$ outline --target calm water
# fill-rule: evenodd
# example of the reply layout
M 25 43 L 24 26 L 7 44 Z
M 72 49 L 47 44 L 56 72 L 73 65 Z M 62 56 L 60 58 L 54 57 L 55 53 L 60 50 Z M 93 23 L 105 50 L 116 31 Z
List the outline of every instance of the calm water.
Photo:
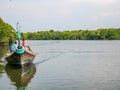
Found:
M 120 41 L 26 41 L 26 43 L 30 45 L 31 49 L 37 54 L 36 58 L 34 60 L 34 64 L 27 68 L 29 74 L 24 73 L 24 75 L 21 75 L 19 69 L 13 68 L 10 67 L 6 65 L 4 66 L 0 65 L 0 90 L 18 90 L 16 89 L 23 90 L 74 90 L 120 90 Z M 23 81 L 21 81 L 21 76 L 24 76 L 22 77 Z

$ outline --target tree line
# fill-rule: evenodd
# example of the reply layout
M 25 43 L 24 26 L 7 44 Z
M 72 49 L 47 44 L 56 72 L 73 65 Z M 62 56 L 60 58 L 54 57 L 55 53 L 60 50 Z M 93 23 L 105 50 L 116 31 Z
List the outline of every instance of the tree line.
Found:
M 24 33 L 23 31 L 21 34 L 22 38 L 29 40 L 120 40 L 120 28 L 100 28 L 102 29 L 92 30 L 78 30 L 68 31 L 70 30 L 60 31 L 52 30 L 46 31 L 30 32 Z M 17 39 L 17 35 L 15 29 L 10 25 L 2 20 L 2 18 L 0 18 L 0 44 L 3 43 L 9 42 L 8 41 L 8 40 L 11 36 L 13 40 L 16 40 Z
M 48 31 L 44 31 L 32 32 L 22 33 L 22 37 L 29 40 L 120 40 L 120 28 L 104 28 L 106 29 L 100 28 L 102 29 L 92 30 L 82 30 L 66 31 L 56 31 L 52 30 Z

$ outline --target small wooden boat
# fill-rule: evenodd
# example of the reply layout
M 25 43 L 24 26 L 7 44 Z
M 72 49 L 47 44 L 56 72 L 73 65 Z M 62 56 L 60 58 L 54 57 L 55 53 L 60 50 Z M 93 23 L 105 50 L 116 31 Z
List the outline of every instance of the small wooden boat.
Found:
M 7 60 L 8 64 L 12 64 L 23 67 L 28 64 L 32 63 L 34 59 L 35 55 L 29 47 L 30 46 L 21 45 L 20 42 L 21 35 L 20 32 L 20 28 L 18 28 L 18 22 L 17 24 L 17 31 L 18 41 L 18 45 L 16 45 L 15 50 L 14 52 L 9 54 L 10 55 L 7 55 L 5 59 Z
M 17 89 L 15 90 L 26 90 L 27 86 L 31 80 L 34 76 L 36 72 L 36 66 L 32 63 L 27 66 L 20 68 L 13 66 L 12 66 L 8 64 L 6 64 L 5 69 L 7 75 L 11 81 L 11 82 L 15 82 L 12 84 L 15 85 Z
M 8 64 L 12 64 L 14 66 L 18 66 L 23 67 L 33 62 L 34 58 L 35 58 L 35 54 L 32 52 L 28 46 L 27 47 L 26 45 L 25 50 L 23 54 L 19 54 L 15 52 L 11 53 L 13 54 L 8 54 L 6 58 L 5 59 L 7 60 Z

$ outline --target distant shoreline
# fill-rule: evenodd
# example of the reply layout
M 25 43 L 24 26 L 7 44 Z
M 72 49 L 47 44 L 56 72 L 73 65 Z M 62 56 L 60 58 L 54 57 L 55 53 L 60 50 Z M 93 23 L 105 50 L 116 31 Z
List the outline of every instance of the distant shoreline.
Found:
M 42 31 L 34 32 L 22 33 L 22 34 L 21 36 L 25 38 L 23 39 L 32 40 L 120 40 L 120 28 L 106 28 L 108 29 L 104 29 L 90 30 L 91 31 L 87 30 L 82 30 L 66 31 L 56 31 L 52 30 L 48 31 Z

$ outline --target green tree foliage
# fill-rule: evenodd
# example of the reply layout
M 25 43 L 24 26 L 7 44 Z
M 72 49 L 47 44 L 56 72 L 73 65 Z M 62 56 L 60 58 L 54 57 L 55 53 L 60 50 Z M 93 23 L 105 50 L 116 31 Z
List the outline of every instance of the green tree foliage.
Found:
M 8 40 L 11 36 L 14 41 L 16 39 L 16 35 L 15 31 L 12 26 L 5 22 L 0 18 L 0 44 L 1 42 L 4 43 L 8 42 Z
M 34 40 L 120 40 L 120 28 L 105 28 L 107 29 L 100 28 L 102 29 L 92 30 L 82 30 L 66 31 L 61 31 L 63 32 L 51 30 L 49 31 L 43 31 L 33 32 L 23 33 L 23 37 L 24 35 L 25 39 Z
M 33 32 L 21 33 L 22 38 L 30 40 L 120 40 L 120 28 L 104 28 L 106 29 L 101 28 L 100 29 L 94 30 L 82 30 L 66 31 L 55 31 L 52 29 L 49 31 L 43 31 Z M 12 26 L 5 22 L 0 18 L 0 44 L 1 42 L 5 43 L 3 42 L 8 42 L 9 37 L 12 37 L 13 40 L 17 39 L 16 38 L 16 34 L 15 30 Z

